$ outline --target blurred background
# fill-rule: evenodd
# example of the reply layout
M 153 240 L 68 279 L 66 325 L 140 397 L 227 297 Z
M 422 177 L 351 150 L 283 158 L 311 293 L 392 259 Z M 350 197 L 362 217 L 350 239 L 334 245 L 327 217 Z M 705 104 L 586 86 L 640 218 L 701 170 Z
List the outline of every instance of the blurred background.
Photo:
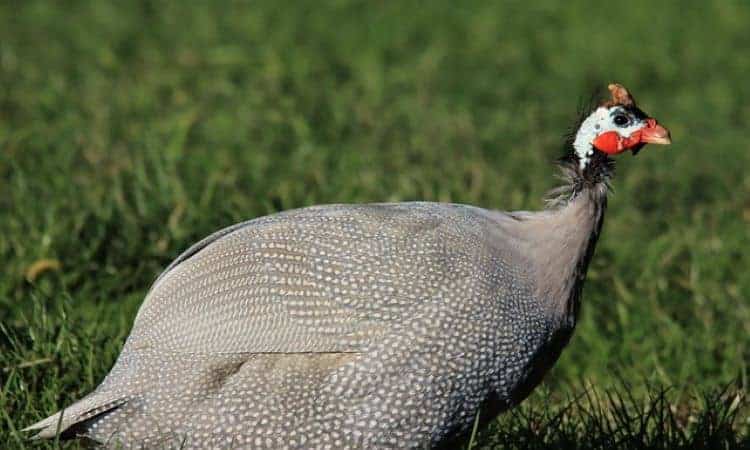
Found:
M 593 93 L 605 95 L 607 82 L 618 81 L 629 88 L 642 108 L 671 130 L 674 144 L 666 148 L 647 147 L 636 157 L 620 156 L 605 227 L 585 285 L 581 319 L 572 342 L 527 406 L 557 411 L 585 392 L 590 405 L 612 415 L 606 392 L 627 392 L 634 405 L 649 404 L 656 390 L 669 388 L 666 405 L 686 434 L 719 404 L 733 417 L 727 432 L 748 436 L 747 391 L 750 350 L 750 189 L 748 131 L 750 120 L 750 4 L 745 2 L 631 1 L 600 9 L 601 2 L 456 2 L 440 1 L 158 2 L 0 2 L 0 387 L 0 440 L 15 449 L 28 445 L 17 430 L 82 396 L 98 384 L 114 362 L 143 296 L 162 268 L 191 243 L 228 224 L 282 210 L 321 203 L 426 200 L 467 203 L 502 210 L 543 208 L 543 194 L 556 185 L 554 160 L 563 153 L 563 137 Z M 479 435 L 477 446 L 502 446 L 529 433 L 529 445 L 551 445 L 527 419 L 528 429 L 506 417 Z M 522 434 L 497 438 L 513 426 Z

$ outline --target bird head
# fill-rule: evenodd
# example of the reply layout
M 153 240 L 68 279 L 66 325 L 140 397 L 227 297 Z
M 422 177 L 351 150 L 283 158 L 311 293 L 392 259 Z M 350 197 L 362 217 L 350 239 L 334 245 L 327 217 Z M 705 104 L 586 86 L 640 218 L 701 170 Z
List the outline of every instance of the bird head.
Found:
M 611 99 L 601 104 L 583 120 L 576 134 L 573 146 L 578 157 L 581 169 L 585 168 L 594 152 L 598 151 L 608 155 L 615 155 L 630 150 L 635 155 L 647 144 L 658 144 L 665 145 L 671 143 L 669 131 L 654 119 L 637 107 L 633 98 L 627 90 L 621 84 L 610 84 L 608 88 L 611 94 Z

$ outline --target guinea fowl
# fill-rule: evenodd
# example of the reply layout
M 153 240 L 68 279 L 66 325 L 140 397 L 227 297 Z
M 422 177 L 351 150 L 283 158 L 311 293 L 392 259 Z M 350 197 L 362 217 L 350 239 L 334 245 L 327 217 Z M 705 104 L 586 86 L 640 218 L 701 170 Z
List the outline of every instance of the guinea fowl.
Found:
M 588 113 L 569 143 L 569 153 L 561 164 L 566 184 L 554 192 L 556 198 L 544 211 L 504 213 L 465 205 L 420 202 L 385 204 L 316 206 L 266 216 L 225 228 L 187 249 L 157 278 L 138 313 L 132 330 L 113 369 L 94 392 L 68 408 L 27 428 L 41 438 L 85 436 L 101 444 L 131 448 L 269 448 L 421 448 L 438 445 L 468 429 L 480 409 L 486 419 L 523 401 L 557 359 L 573 333 L 586 271 L 601 229 L 614 162 L 610 157 L 630 149 L 635 155 L 646 143 L 670 144 L 669 132 L 638 108 L 624 86 L 609 85 L 612 98 Z

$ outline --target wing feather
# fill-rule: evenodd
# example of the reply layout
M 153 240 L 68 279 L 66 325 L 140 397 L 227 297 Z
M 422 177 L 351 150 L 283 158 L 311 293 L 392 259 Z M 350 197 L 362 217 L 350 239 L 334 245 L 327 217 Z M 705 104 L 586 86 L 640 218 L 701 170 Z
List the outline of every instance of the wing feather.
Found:
M 483 244 L 485 221 L 473 208 L 456 205 L 415 203 L 409 204 L 347 205 L 308 208 L 265 217 L 233 226 L 212 235 L 190 248 L 173 262 L 156 281 L 139 312 L 126 348 L 147 346 L 173 352 L 198 353 L 359 352 L 377 340 L 416 311 L 422 301 L 429 299 L 455 281 L 485 270 L 487 247 Z

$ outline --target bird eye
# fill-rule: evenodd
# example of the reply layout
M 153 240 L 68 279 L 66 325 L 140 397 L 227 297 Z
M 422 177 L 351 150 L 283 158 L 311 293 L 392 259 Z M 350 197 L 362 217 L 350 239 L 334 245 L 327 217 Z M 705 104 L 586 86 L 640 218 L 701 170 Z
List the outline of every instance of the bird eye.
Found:
M 622 114 L 617 114 L 613 119 L 613 120 L 616 125 L 621 127 L 627 125 L 630 121 L 628 117 L 626 115 Z

